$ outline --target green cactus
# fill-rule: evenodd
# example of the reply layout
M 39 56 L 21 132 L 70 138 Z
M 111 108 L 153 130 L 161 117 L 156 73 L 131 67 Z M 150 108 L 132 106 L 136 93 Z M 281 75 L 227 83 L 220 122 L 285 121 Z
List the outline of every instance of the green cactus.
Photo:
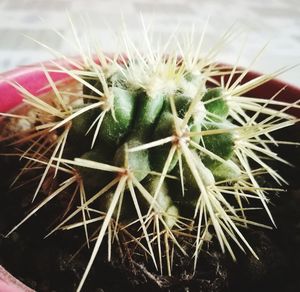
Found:
M 163 261 L 166 257 L 167 272 L 171 274 L 171 256 L 163 245 L 172 242 L 177 248 L 182 249 L 178 240 L 186 235 L 196 239 L 194 247 L 187 256 L 194 256 L 195 265 L 208 232 L 208 227 L 213 226 L 213 236 L 219 243 L 222 250 L 228 250 L 235 260 L 231 245 L 233 241 L 243 249 L 242 243 L 256 256 L 239 229 L 241 225 L 251 225 L 246 216 L 246 209 L 243 205 L 248 194 L 259 199 L 273 221 L 266 202 L 265 193 L 258 183 L 252 167 L 268 172 L 277 182 L 283 180 L 279 174 L 267 165 L 263 157 L 279 159 L 266 145 L 265 140 L 273 141 L 270 135 L 272 131 L 295 123 L 295 118 L 282 111 L 272 110 L 266 104 L 277 104 L 274 100 L 258 100 L 239 96 L 254 87 L 271 79 L 273 75 L 259 77 L 253 81 L 241 85 L 242 76 L 230 84 L 210 82 L 216 76 L 235 75 L 235 69 L 228 73 L 204 58 L 189 54 L 180 60 L 174 55 L 165 56 L 155 53 L 143 57 L 139 54 L 130 54 L 128 63 L 118 61 L 117 57 L 111 59 L 101 55 L 96 59 L 104 61 L 101 67 L 90 57 L 82 70 L 73 70 L 59 66 L 59 69 L 76 79 L 77 85 L 63 91 L 52 82 L 52 100 L 42 103 L 23 88 L 18 87 L 25 97 L 24 102 L 29 103 L 37 114 L 37 118 L 32 124 L 31 134 L 16 133 L 17 141 L 33 143 L 32 147 L 24 149 L 28 168 L 43 167 L 42 177 L 35 191 L 36 197 L 49 176 L 60 182 L 59 187 L 28 214 L 26 218 L 12 229 L 8 235 L 50 201 L 76 184 L 81 206 L 68 209 L 68 215 L 52 232 L 66 228 L 83 227 L 88 245 L 91 240 L 89 229 L 95 229 L 95 208 L 104 215 L 96 229 L 98 234 L 91 257 L 78 289 L 81 289 L 110 225 L 128 226 L 129 232 L 143 232 L 137 239 L 151 257 L 155 266 L 164 272 Z M 236 197 L 236 205 L 226 198 L 232 194 Z M 78 220 L 76 227 L 70 223 Z M 192 228 L 185 228 L 191 222 Z M 159 240 L 164 235 L 166 240 Z M 134 224 L 139 226 L 131 229 Z

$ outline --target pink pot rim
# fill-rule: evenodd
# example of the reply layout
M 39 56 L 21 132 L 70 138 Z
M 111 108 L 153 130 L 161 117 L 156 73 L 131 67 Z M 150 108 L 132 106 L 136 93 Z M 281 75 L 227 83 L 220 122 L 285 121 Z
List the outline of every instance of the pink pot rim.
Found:
M 7 112 L 13 109 L 22 103 L 23 97 L 19 90 L 12 85 L 12 83 L 17 83 L 34 95 L 37 96 L 44 94 L 51 91 L 51 87 L 47 78 L 44 71 L 43 67 L 49 69 L 58 69 L 54 62 L 66 68 L 77 68 L 74 64 L 64 59 L 57 59 L 53 61 L 49 61 L 38 64 L 34 64 L 26 66 L 18 67 L 9 71 L 0 74 L 0 112 Z M 51 78 L 54 82 L 62 81 L 71 77 L 67 73 L 57 72 L 51 72 L 50 70 L 49 74 Z M 80 64 L 82 63 L 81 58 L 79 57 L 73 57 L 69 60 L 73 60 Z
M 1 266 L 0 267 L 0 292 L 33 292 L 35 291 L 26 286 L 14 277 Z
M 10 83 L 16 82 L 26 89 L 32 94 L 37 96 L 49 92 L 51 88 L 43 70 L 41 64 L 35 64 L 28 66 L 20 67 L 0 74 L 0 112 L 6 112 L 11 110 L 22 103 L 23 98 L 22 94 Z M 252 90 L 247 95 L 252 96 L 267 98 L 270 98 L 279 91 L 284 88 L 277 97 L 278 100 L 289 102 L 294 102 L 300 99 L 300 87 L 295 86 L 278 79 L 273 79 Z M 54 82 L 61 81 L 70 77 L 67 73 L 55 72 L 48 72 Z M 262 75 L 261 73 L 254 71 L 250 71 L 241 82 L 243 83 L 257 77 Z M 75 65 L 63 59 L 59 59 L 54 62 L 68 68 L 74 68 Z M 52 61 L 41 63 L 44 65 L 42 66 L 55 68 Z M 300 109 L 293 109 L 289 112 L 299 117 L 300 113 Z M 71 59 L 81 62 L 81 58 L 77 57 Z

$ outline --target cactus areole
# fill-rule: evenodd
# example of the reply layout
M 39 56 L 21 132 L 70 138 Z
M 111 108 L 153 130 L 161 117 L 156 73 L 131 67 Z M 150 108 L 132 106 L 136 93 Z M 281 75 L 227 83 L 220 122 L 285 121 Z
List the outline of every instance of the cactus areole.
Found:
M 50 233 L 60 230 L 79 229 L 84 232 L 87 245 L 92 247 L 92 254 L 79 284 L 78 291 L 82 288 L 96 257 L 104 242 L 109 242 L 108 259 L 116 241 L 121 245 L 131 243 L 162 274 L 172 276 L 174 248 L 191 259 L 196 269 L 200 250 L 209 250 L 208 241 L 218 242 L 222 251 L 227 252 L 236 260 L 232 245 L 246 249 L 256 257 L 255 251 L 243 236 L 242 229 L 254 226 L 269 227 L 248 219 L 252 201 L 260 202 L 273 222 L 268 206 L 268 188 L 260 184 L 258 178 L 261 173 L 268 173 L 278 184 L 285 180 L 267 164 L 270 158 L 282 161 L 268 145 L 276 142 L 271 135 L 273 131 L 294 124 L 296 119 L 285 111 L 293 105 L 274 99 L 260 99 L 246 96 L 248 91 L 272 79 L 274 75 L 263 75 L 245 83 L 241 83 L 247 72 L 215 65 L 210 59 L 188 54 L 179 60 L 176 55 L 151 54 L 143 56 L 137 53 L 130 55 L 126 61 L 120 62 L 99 53 L 100 64 L 87 56 L 82 62 L 76 60 L 75 69 L 69 69 L 58 64 L 56 70 L 69 75 L 72 80 L 66 84 L 53 82 L 48 71 L 44 69 L 52 91 L 44 98 L 37 97 L 18 84 L 12 84 L 24 95 L 24 103 L 30 106 L 25 114 L 5 114 L 12 120 L 4 126 L 3 134 L 8 127 L 15 135 L 7 137 L 2 141 L 16 144 L 17 154 L 25 160 L 27 172 L 39 169 L 40 175 L 32 194 L 37 201 L 41 193 L 47 193 L 22 221 L 10 231 L 9 235 L 50 201 L 69 193 L 69 200 L 63 219 Z M 51 190 L 47 190 L 48 180 L 57 182 Z M 20 181 L 25 170 L 21 170 Z M 281 105 L 281 110 L 273 108 Z

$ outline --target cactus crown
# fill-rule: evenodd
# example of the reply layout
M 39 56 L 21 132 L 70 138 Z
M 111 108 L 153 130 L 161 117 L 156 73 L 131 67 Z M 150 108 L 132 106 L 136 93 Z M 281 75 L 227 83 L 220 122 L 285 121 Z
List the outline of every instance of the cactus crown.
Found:
M 236 67 L 232 68 L 217 65 L 211 61 L 212 53 L 203 58 L 197 51 L 185 54 L 180 58 L 175 54 L 166 56 L 163 52 L 153 52 L 143 55 L 127 40 L 132 49 L 127 51 L 126 58 L 122 54 L 112 57 L 99 53 L 93 56 L 85 55 L 82 61 L 71 60 L 67 67 L 54 62 L 57 70 L 68 74 L 72 78 L 61 85 L 53 83 L 48 70 L 44 69 L 52 89 L 51 99 L 40 99 L 14 83 L 24 96 L 24 102 L 32 106 L 28 115 L 19 117 L 31 124 L 28 130 L 16 133 L 15 145 L 23 144 L 27 147 L 20 155 L 28 160 L 26 170 L 38 166 L 44 168 L 33 198 L 38 195 L 47 179 L 57 179 L 61 184 L 54 190 L 17 225 L 11 230 L 10 234 L 47 203 L 64 192 L 73 192 L 79 199 L 80 205 L 67 210 L 67 216 L 51 233 L 60 229 L 83 228 L 88 246 L 93 238 L 89 229 L 98 231 L 92 255 L 78 289 L 80 291 L 105 236 L 111 241 L 121 232 L 127 232 L 147 255 L 151 256 L 154 265 L 163 273 L 172 274 L 171 246 L 194 258 L 195 266 L 200 252 L 209 236 L 215 237 L 223 251 L 227 250 L 235 260 L 231 244 L 236 243 L 243 251 L 246 246 L 254 256 L 257 256 L 239 229 L 251 225 L 265 226 L 247 219 L 250 200 L 258 199 L 273 220 L 268 208 L 267 188 L 259 185 L 257 175 L 268 172 L 278 183 L 284 182 L 283 178 L 267 164 L 264 158 L 282 160 L 268 147 L 268 143 L 277 143 L 271 138 L 270 132 L 294 124 L 296 119 L 284 112 L 293 105 L 278 101 L 245 97 L 248 91 L 273 78 L 276 74 L 264 75 L 246 83 L 241 83 L 248 70 L 238 71 Z M 194 239 L 193 247 L 188 251 L 181 247 L 185 237 Z M 284 107 L 279 111 L 267 106 L 278 104 Z

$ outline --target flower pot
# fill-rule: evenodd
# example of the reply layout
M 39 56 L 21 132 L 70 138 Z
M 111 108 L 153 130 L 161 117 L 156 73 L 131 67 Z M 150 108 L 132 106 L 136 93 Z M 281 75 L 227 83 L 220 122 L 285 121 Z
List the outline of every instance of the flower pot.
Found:
M 299 192 L 300 186 L 297 180 L 297 175 L 300 166 L 299 155 L 299 149 L 294 149 L 284 146 L 279 152 L 290 161 L 295 164 L 296 168 L 280 168 L 291 182 L 288 192 L 281 195 L 281 199 L 275 199 L 276 204 L 284 204 L 279 206 L 278 209 L 274 208 L 279 231 L 274 231 L 273 235 L 269 231 L 265 233 L 257 233 L 249 234 L 253 241 L 258 240 L 262 262 L 253 264 L 254 259 L 250 256 L 241 256 L 239 264 L 230 264 L 230 277 L 226 280 L 226 284 L 230 291 L 250 291 L 259 287 L 268 291 L 276 287 L 287 288 L 291 291 L 297 291 L 300 285 L 296 275 L 296 269 L 300 270 L 300 249 L 295 250 L 297 242 L 300 244 L 300 239 L 295 237 L 300 237 L 299 227 L 300 221 L 300 215 L 292 213 L 293 218 L 288 217 L 289 210 L 296 212 L 299 208 L 292 209 L 298 201 L 300 205 L 300 199 Z M 16 82 L 22 86 L 34 95 L 44 94 L 50 90 L 48 81 L 41 66 L 35 65 L 14 70 L 0 75 L 0 112 L 9 112 L 14 111 L 17 107 L 22 105 L 22 95 L 10 82 Z M 251 91 L 249 95 L 257 97 L 271 98 L 275 93 L 284 88 L 279 94 L 277 100 L 287 101 L 291 103 L 295 102 L 300 96 L 300 88 L 295 87 L 278 80 L 271 80 Z M 15 287 L 16 281 L 10 277 L 1 277 L 0 273 L 0 292 L 16 291 L 32 291 L 24 286 Z M 299 141 L 299 132 L 295 131 L 300 129 L 296 126 L 279 135 L 280 136 L 288 136 L 289 140 Z M 69 78 L 66 74 L 53 72 L 50 75 L 54 81 L 68 82 Z M 286 267 L 289 271 L 283 275 L 288 278 L 287 282 L 281 286 L 278 283 L 278 278 L 283 280 L 279 273 Z M 245 77 L 243 82 L 253 79 L 261 75 L 255 72 L 249 72 Z M 300 118 L 300 109 L 291 108 L 289 112 Z M 146 291 L 150 291 L 155 288 L 146 285 L 141 287 Z M 215 287 L 210 287 L 211 291 L 219 291 L 216 283 L 214 283 Z M 276 240 L 275 247 L 270 242 L 270 238 Z M 284 261 L 284 266 L 277 262 L 279 258 Z M 121 288 L 116 285 L 111 291 L 114 291 Z M 286 235 L 286 241 L 279 238 Z M 270 255 L 270 258 L 265 257 L 264 252 Z M 239 274 L 239 267 L 242 267 L 243 271 Z M 265 282 L 263 277 L 259 277 L 260 274 L 267 278 Z M 9 271 L 16 273 L 10 266 Z M 289 250 L 289 244 L 293 249 L 293 251 Z M 293 237 L 293 231 L 298 232 Z M 26 279 L 26 274 L 20 277 Z M 116 266 L 111 268 L 117 270 Z M 46 266 L 45 271 L 49 272 Z M 251 281 L 255 283 L 252 286 Z M 200 289 L 199 286 L 194 289 Z M 258 269 L 254 271 L 250 269 Z M 198 285 L 206 285 L 202 283 Z

